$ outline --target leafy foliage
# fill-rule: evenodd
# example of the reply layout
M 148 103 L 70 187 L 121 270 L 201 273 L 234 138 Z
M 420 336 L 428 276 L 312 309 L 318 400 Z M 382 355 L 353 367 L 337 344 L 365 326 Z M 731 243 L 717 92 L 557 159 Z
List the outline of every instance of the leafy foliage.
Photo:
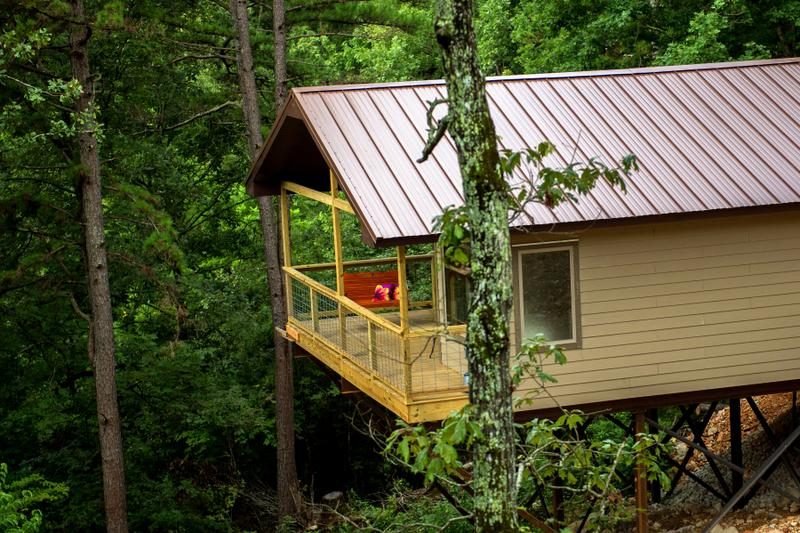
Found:
M 132 525 L 133 529 L 220 530 L 269 528 L 275 440 L 270 311 L 265 293 L 257 209 L 241 185 L 247 170 L 229 15 L 223 1 L 86 0 L 94 30 L 90 45 L 92 68 L 96 73 L 97 107 L 84 117 L 70 110 L 80 88 L 69 76 L 67 3 L 23 1 L 3 3 L 0 12 L 0 382 L 0 456 L 25 480 L 35 499 L 41 490 L 54 496 L 18 506 L 22 494 L 13 480 L 0 489 L 29 523 L 36 520 L 30 509 L 42 508 L 47 528 L 86 532 L 102 527 L 101 491 L 91 368 L 86 355 L 87 326 L 75 309 L 86 312 L 74 132 L 89 120 L 101 126 L 105 213 L 119 361 L 118 375 Z M 575 70 L 738 58 L 796 56 L 800 5 L 796 0 L 654 2 L 646 0 L 486 0 L 479 2 L 478 33 L 482 67 L 487 74 Z M 289 0 L 289 74 L 293 85 L 433 78 L 440 76 L 430 3 L 400 0 L 337 2 Z M 308 361 L 296 362 L 298 443 L 301 477 L 316 494 L 346 486 L 365 494 L 381 489 L 395 472 L 375 455 L 372 444 L 352 430 L 343 414 L 353 410 L 324 374 Z M 580 195 L 593 179 L 608 180 L 607 167 L 573 166 L 568 186 L 557 186 L 557 175 L 543 171 L 549 147 L 505 158 L 517 178 L 516 200 L 554 203 Z M 251 8 L 254 53 L 265 125 L 273 120 L 271 16 L 267 3 L 254 2 Z M 310 207 L 297 204 L 293 213 L 299 263 L 332 260 L 328 222 Z M 470 229 L 457 209 L 444 214 L 440 226 L 449 262 L 464 266 L 469 255 Z M 417 504 L 401 504 L 366 505 L 372 523 L 386 523 L 394 513 L 408 512 L 409 520 L 442 522 L 453 515 L 443 501 L 412 519 Z M 346 253 L 368 257 L 383 253 L 363 246 L 355 217 L 343 216 Z M 442 440 L 462 455 L 470 436 L 469 418 L 450 426 Z M 526 370 L 546 382 L 548 356 L 539 350 Z M 445 474 L 454 466 L 452 451 L 441 443 L 434 467 Z M 622 437 L 593 423 L 587 430 L 593 442 Z M 69 496 L 34 477 L 32 471 L 69 489 Z M 416 464 L 416 451 L 409 441 L 409 460 Z
M 7 533 L 34 533 L 40 530 L 43 522 L 43 514 L 39 509 L 34 507 L 43 503 L 57 501 L 66 497 L 68 493 L 67 485 L 46 481 L 38 474 L 31 474 L 13 482 L 8 482 L 8 465 L 0 462 L 0 528 Z
M 607 531 L 631 517 L 631 508 L 625 504 L 624 491 L 633 466 L 638 463 L 642 465 L 648 479 L 668 488 L 671 480 L 661 467 L 660 458 L 667 450 L 662 443 L 662 435 L 638 434 L 635 439 L 625 436 L 613 438 L 587 438 L 587 428 L 591 421 L 583 412 L 565 409 L 556 419 L 536 419 L 516 425 L 517 490 L 523 500 L 541 492 L 558 488 L 574 495 L 580 501 L 594 503 L 586 523 L 590 530 Z M 470 473 L 471 445 L 481 434 L 481 428 L 472 415 L 473 407 L 468 405 L 444 420 L 439 428 L 430 430 L 421 425 L 413 426 L 398 421 L 400 427 L 387 440 L 385 453 L 389 459 L 405 465 L 413 472 L 422 475 L 426 486 L 436 482 L 454 489 L 453 493 L 460 496 L 462 508 L 471 508 Z M 515 385 L 528 378 L 539 385 L 532 393 L 517 399 L 520 404 L 530 404 L 538 395 L 547 394 L 547 384 L 557 382 L 545 369 L 548 359 L 559 366 L 567 363 L 562 349 L 547 343 L 541 335 L 524 343 L 518 354 L 513 376 Z
M 518 151 L 502 150 L 500 164 L 508 183 L 508 200 L 512 223 L 532 202 L 553 208 L 566 201 L 576 202 L 594 188 L 600 179 L 625 192 L 624 177 L 639 169 L 635 155 L 624 155 L 617 167 L 609 167 L 597 158 L 591 158 L 586 163 L 572 162 L 563 168 L 556 169 L 545 164 L 545 160 L 555 152 L 555 146 L 548 141 L 544 141 L 534 148 L 528 148 Z M 462 207 L 447 206 L 434 221 L 434 231 L 439 232 L 439 245 L 448 264 L 463 269 L 469 265 L 471 231 L 466 210 Z

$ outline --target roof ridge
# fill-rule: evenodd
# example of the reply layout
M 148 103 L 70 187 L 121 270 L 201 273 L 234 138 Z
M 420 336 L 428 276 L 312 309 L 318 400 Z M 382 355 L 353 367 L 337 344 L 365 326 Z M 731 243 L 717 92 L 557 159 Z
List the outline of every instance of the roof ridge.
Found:
M 642 75 L 676 72 L 689 72 L 711 70 L 760 67 L 793 63 L 800 63 L 799 57 L 759 60 L 754 60 L 693 64 L 626 68 L 618 69 L 544 73 L 511 75 L 507 76 L 491 76 L 486 78 L 487 83 L 491 83 L 511 81 L 533 81 L 541 79 L 566 79 L 579 78 Z M 436 86 L 445 84 L 444 80 L 421 80 L 394 82 L 368 83 L 362 83 L 300 87 L 292 88 L 293 93 L 310 93 L 340 91 L 350 91 L 376 89 L 387 89 L 411 87 Z

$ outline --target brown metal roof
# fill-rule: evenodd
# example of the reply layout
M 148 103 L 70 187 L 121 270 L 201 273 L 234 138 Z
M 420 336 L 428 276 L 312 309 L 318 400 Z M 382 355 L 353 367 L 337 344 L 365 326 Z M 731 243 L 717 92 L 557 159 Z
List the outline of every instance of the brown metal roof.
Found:
M 501 148 L 520 149 L 550 139 L 558 150 L 547 164 L 564 167 L 574 155 L 579 162 L 595 156 L 610 165 L 629 153 L 637 155 L 641 170 L 627 179 L 627 195 L 602 183 L 578 203 L 566 203 L 553 210 L 534 204 L 512 224 L 531 227 L 796 203 L 800 202 L 800 58 L 659 68 L 488 78 L 486 88 Z M 250 194 L 273 194 L 282 178 L 310 184 L 325 184 L 324 162 L 335 170 L 373 245 L 384 245 L 430 239 L 432 220 L 445 206 L 463 203 L 460 173 L 452 140 L 445 136 L 426 163 L 416 163 L 425 141 L 427 102 L 446 95 L 443 81 L 321 87 L 294 89 L 247 180 Z

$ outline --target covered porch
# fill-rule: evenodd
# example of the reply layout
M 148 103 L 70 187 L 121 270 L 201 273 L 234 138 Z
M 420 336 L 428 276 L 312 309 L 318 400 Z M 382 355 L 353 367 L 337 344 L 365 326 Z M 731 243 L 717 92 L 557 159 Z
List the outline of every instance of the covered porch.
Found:
M 421 422 L 441 419 L 467 402 L 468 371 L 464 351 L 465 326 L 453 320 L 453 309 L 448 313 L 447 275 L 435 252 L 407 256 L 406 246 L 397 246 L 393 257 L 344 259 L 341 218 L 355 213 L 349 203 L 339 192 L 335 175 L 330 173 L 330 191 L 324 192 L 290 182 L 282 182 L 280 194 L 282 237 L 288 318 L 285 329 L 287 338 L 337 373 L 345 380 L 408 422 Z M 329 206 L 332 219 L 334 262 L 313 264 L 292 264 L 291 200 L 295 195 Z M 392 295 L 380 301 L 374 293 L 383 287 Z

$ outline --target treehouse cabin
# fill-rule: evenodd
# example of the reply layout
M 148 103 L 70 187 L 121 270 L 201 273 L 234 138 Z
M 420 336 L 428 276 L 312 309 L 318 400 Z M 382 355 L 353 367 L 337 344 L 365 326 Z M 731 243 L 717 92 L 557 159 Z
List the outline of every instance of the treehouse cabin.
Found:
M 800 59 L 598 72 L 490 78 L 485 85 L 501 148 L 517 150 L 550 140 L 557 150 L 545 163 L 554 168 L 596 157 L 610 166 L 629 153 L 637 156 L 641 170 L 627 178 L 627 193 L 601 182 L 586 196 L 551 209 L 535 203 L 511 219 L 514 295 L 512 346 L 539 332 L 566 348 L 567 365 L 548 369 L 559 381 L 527 408 L 539 413 L 556 405 L 619 410 L 800 389 Z M 249 194 L 280 196 L 283 255 L 289 318 L 283 328 L 291 341 L 339 375 L 347 386 L 360 390 L 409 422 L 438 420 L 466 402 L 469 377 L 462 343 L 469 287 L 462 273 L 443 266 L 432 223 L 445 207 L 464 202 L 453 142 L 446 135 L 426 162 L 417 164 L 426 136 L 428 102 L 446 97 L 443 81 L 293 89 L 247 180 Z M 309 241 L 291 242 L 293 205 L 299 198 L 325 206 L 332 220 L 332 262 L 299 265 L 292 259 Z M 384 257 L 349 256 L 343 248 L 342 220 L 355 220 L 365 243 Z M 534 384 L 524 383 L 514 392 L 518 397 L 531 393 Z M 519 172 L 511 181 L 527 179 Z

